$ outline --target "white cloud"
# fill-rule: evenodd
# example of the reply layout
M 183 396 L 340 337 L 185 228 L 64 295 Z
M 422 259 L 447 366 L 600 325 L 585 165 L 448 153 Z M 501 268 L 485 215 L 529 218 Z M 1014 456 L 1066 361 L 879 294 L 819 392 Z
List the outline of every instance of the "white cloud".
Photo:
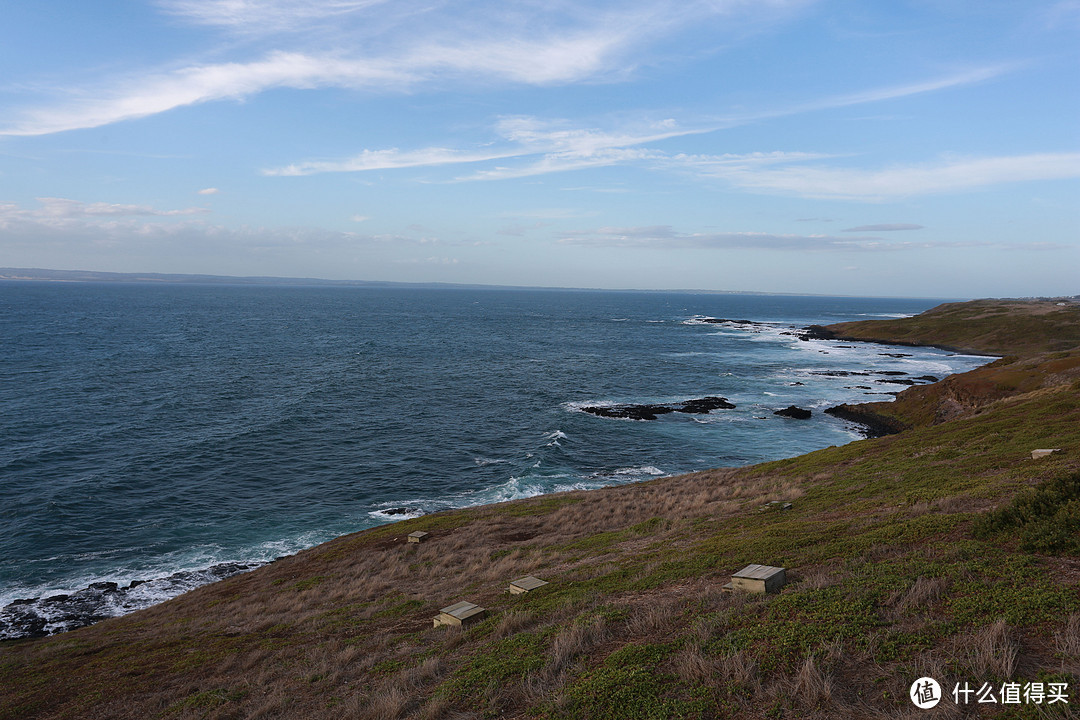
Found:
M 43 222 L 62 222 L 70 220 L 127 217 L 144 217 L 151 216 L 164 217 L 189 216 L 208 212 L 203 208 L 190 208 L 178 210 L 160 210 L 149 206 L 98 202 L 90 203 L 65 198 L 38 197 L 39 208 L 31 210 L 24 210 L 16 204 L 11 203 L 0 205 L 0 222 L 19 220 L 35 220 Z
M 1080 177 L 1080 153 L 1044 153 L 1027 155 L 961 159 L 953 158 L 931 163 L 874 169 L 809 166 L 804 165 L 775 168 L 758 168 L 740 166 L 724 169 L 701 167 L 703 174 L 724 179 L 741 188 L 816 198 L 879 201 L 893 198 L 964 191 L 1004 183 L 1075 178 Z
M 707 174 L 712 167 L 719 173 L 728 175 L 756 166 L 818 160 L 835 156 L 818 153 L 781 151 L 718 155 L 667 155 L 658 151 L 626 149 L 678 137 L 704 134 L 772 118 L 903 97 L 981 81 L 1005 72 L 1004 66 L 993 66 L 903 85 L 885 87 L 827 99 L 790 108 L 716 120 L 699 127 L 682 127 L 674 118 L 639 123 L 634 127 L 607 130 L 575 127 L 564 120 L 547 120 L 529 116 L 505 116 L 496 121 L 494 131 L 501 141 L 480 149 L 468 150 L 434 147 L 408 151 L 396 149 L 364 150 L 358 155 L 341 160 L 311 160 L 263 171 L 268 175 L 307 175 L 325 172 L 347 172 L 497 161 L 541 155 L 540 159 L 526 165 L 494 167 L 455 179 L 459 181 L 511 179 L 588 168 L 651 160 L 658 166 L 685 166 Z
M 1014 245 L 984 242 L 894 242 L 871 236 L 842 237 L 823 235 L 780 234 L 756 231 L 739 231 L 704 233 L 688 233 L 676 231 L 672 226 L 601 227 L 593 230 L 566 232 L 557 240 L 560 244 L 623 248 L 698 249 L 762 249 L 784 251 L 819 252 L 875 252 L 949 248 L 992 247 L 1021 250 L 1054 250 L 1063 246 L 1050 243 L 1038 243 Z
M 39 245 L 74 247 L 141 248 L 153 243 L 183 248 L 197 244 L 216 252 L 216 245 L 223 243 L 252 248 L 304 245 L 315 246 L 322 250 L 338 247 L 373 244 L 423 245 L 437 241 L 433 237 L 418 238 L 402 235 L 373 234 L 367 235 L 309 227 L 266 228 L 245 226 L 231 227 L 211 224 L 191 217 L 206 213 L 205 209 L 160 210 L 149 206 L 105 203 L 89 203 L 63 198 L 38 198 L 38 207 L 24 208 L 16 203 L 0 203 L 0 247 Z
M 238 59 L 231 62 L 195 64 L 177 68 L 134 73 L 97 84 L 55 90 L 69 100 L 12 114 L 0 135 L 40 135 L 105 125 L 210 101 L 245 98 L 275 88 L 309 89 L 332 87 L 384 92 L 404 92 L 424 85 L 445 88 L 447 82 L 543 85 L 585 82 L 626 77 L 650 46 L 679 27 L 722 15 L 732 27 L 737 16 L 778 21 L 803 2 L 779 0 L 750 4 L 737 0 L 713 2 L 657 2 L 617 3 L 583 6 L 573 3 L 446 3 L 429 0 L 403 0 L 393 3 L 374 0 L 160 0 L 166 11 L 202 25 L 224 27 L 249 35 L 275 35 L 271 51 L 262 40 L 230 45 L 222 49 Z
M 972 68 L 940 77 L 913 83 L 882 87 L 844 95 L 834 96 L 779 112 L 785 115 L 810 111 L 843 107 L 878 102 L 927 93 L 955 87 L 979 83 L 1001 75 L 1013 68 L 1009 65 L 1002 64 Z
M 30 111 L 16 124 L 0 129 L 0 135 L 41 135 L 105 125 L 116 122 L 144 117 L 181 107 L 220 99 L 240 99 L 275 87 L 284 87 L 309 89 L 322 86 L 362 86 L 406 82 L 410 79 L 388 62 L 359 61 L 291 52 L 275 52 L 256 62 L 192 66 L 168 73 L 130 78 L 111 88 L 77 92 L 81 99 L 73 103 Z
M 209 188 L 205 188 L 198 191 L 197 190 L 197 194 L 204 195 L 210 195 L 217 194 L 220 190 L 217 188 L 211 187 Z
M 626 149 L 629 147 L 685 135 L 702 133 L 708 130 L 677 128 L 666 120 L 664 132 L 656 132 L 655 128 L 640 128 L 617 131 L 572 127 L 566 121 L 546 120 L 525 116 L 499 118 L 494 129 L 499 141 L 484 148 L 467 151 L 435 147 L 404 151 L 398 149 L 366 150 L 355 156 L 342 160 L 312 160 L 262 171 L 268 176 L 295 176 L 331 172 L 353 172 L 475 163 L 543 155 L 541 159 L 523 167 L 495 167 L 458 180 L 502 179 L 613 164 L 640 159 L 652 155 L 649 151 Z
M 444 148 L 428 148 L 403 152 L 395 148 L 383 150 L 365 150 L 353 157 L 335 161 L 307 161 L 283 167 L 264 170 L 263 174 L 273 176 L 299 176 L 330 172 L 357 172 L 418 167 L 426 167 L 453 164 L 479 162 L 516 156 L 518 152 L 465 152 Z
M 882 232 L 903 231 L 924 229 L 924 225 L 905 223 L 891 223 L 887 224 L 882 224 L 866 225 L 844 229 L 842 232 Z
M 158 4 L 168 13 L 188 20 L 195 24 L 222 27 L 241 34 L 253 34 L 288 31 L 294 31 L 299 24 L 338 19 L 343 16 L 381 3 L 387 0 L 159 0 Z

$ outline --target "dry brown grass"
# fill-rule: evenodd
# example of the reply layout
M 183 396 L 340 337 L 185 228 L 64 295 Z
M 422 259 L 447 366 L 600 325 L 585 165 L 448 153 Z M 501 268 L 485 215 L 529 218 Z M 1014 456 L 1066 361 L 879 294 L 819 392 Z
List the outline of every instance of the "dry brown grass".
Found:
M 875 602 L 874 612 L 893 625 L 843 643 L 824 639 L 777 666 L 753 644 L 738 646 L 726 636 L 779 600 L 718 591 L 746 543 L 781 560 L 803 551 L 794 543 L 754 527 L 798 528 L 809 537 L 822 528 L 840 527 L 857 549 L 827 553 L 791 569 L 787 594 L 826 597 L 835 588 L 847 593 L 855 577 L 911 554 L 910 540 L 859 546 L 860 536 L 889 520 L 927 519 L 971 507 L 940 500 L 888 504 L 854 496 L 853 507 L 822 504 L 816 492 L 836 484 L 842 471 L 830 466 L 802 477 L 772 469 L 722 470 L 585 493 L 575 493 L 469 510 L 466 518 L 436 514 L 402 526 L 411 530 L 429 522 L 430 541 L 409 545 L 395 526 L 349 536 L 135 614 L 51 640 L 0 648 L 2 678 L 35 678 L 37 667 L 79 668 L 33 697 L 40 717 L 116 717 L 412 718 L 523 717 L 531 707 L 571 716 L 576 690 L 626 643 L 671 649 L 658 670 L 686 686 L 703 686 L 723 696 L 736 716 L 758 718 L 775 702 L 792 717 L 904 717 L 912 712 L 878 695 L 883 687 L 902 699 L 913 670 L 942 679 L 958 659 L 971 677 L 1012 677 L 1023 659 L 1035 668 L 1075 668 L 1080 644 L 1080 612 L 1038 643 L 1002 622 L 940 644 L 934 651 L 878 662 L 892 630 L 923 626 L 943 613 L 956 586 L 980 579 L 957 569 L 950 578 L 916 577 Z M 529 635 L 543 638 L 531 671 L 457 693 L 454 683 L 477 657 Z M 440 608 L 464 598 L 492 609 L 493 620 L 475 629 L 431 628 L 431 618 Z M 560 602 L 544 603 L 544 595 L 509 597 L 506 583 L 526 573 L 550 580 Z M 694 571 L 665 574 L 668 566 L 696 553 L 708 555 Z M 795 510 L 764 514 L 758 509 L 770 500 L 794 501 Z M 90 694 L 104 687 L 116 698 L 107 707 Z M 623 584 L 605 582 L 622 569 L 631 573 Z M 13 683 L 0 690 L 0 698 L 17 697 Z M 961 552 L 939 554 L 961 566 Z
M 966 669 L 970 677 L 988 680 L 1007 680 L 1013 677 L 1021 649 L 1016 633 L 1009 628 L 1005 621 L 1000 619 L 994 623 L 983 626 L 973 633 L 959 636 L 954 642 L 952 656 L 958 659 Z
M 900 612 L 904 612 L 925 609 L 937 602 L 947 590 L 951 583 L 947 578 L 930 578 L 920 575 L 910 587 L 903 591 L 896 593 L 886 603 L 893 606 Z

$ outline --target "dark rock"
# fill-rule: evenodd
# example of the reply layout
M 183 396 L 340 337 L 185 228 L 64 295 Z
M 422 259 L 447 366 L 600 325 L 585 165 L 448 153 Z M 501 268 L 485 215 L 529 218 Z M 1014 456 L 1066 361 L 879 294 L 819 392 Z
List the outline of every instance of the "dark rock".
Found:
M 797 407 L 793 405 L 783 409 L 775 411 L 773 414 L 779 416 L 797 419 L 808 419 L 812 417 L 812 411 Z
M 899 384 L 911 386 L 916 384 L 915 380 L 906 378 L 898 379 L 884 379 L 874 380 L 878 383 Z
M 712 396 L 704 398 L 684 401 L 679 408 L 675 408 L 677 412 L 700 414 L 707 413 L 715 409 L 734 409 L 736 406 L 723 397 Z
M 701 322 L 713 324 L 720 324 L 727 323 L 731 324 L 754 325 L 761 324 L 757 322 L 748 320 L 736 320 L 720 318 L 703 318 Z
M 898 358 L 912 357 L 912 354 L 902 353 L 879 353 L 880 356 L 885 356 L 889 357 Z
M 925 376 L 920 376 L 914 379 L 924 381 L 930 383 L 934 383 L 939 381 L 939 378 L 931 375 L 923 375 Z
M 789 386 L 803 386 L 806 384 L 805 383 L 797 381 L 789 383 Z
M 802 330 L 799 339 L 804 341 L 811 340 L 831 340 L 837 338 L 837 334 L 821 325 L 810 325 Z
M 612 406 L 583 407 L 581 411 L 598 416 L 623 419 L 644 420 L 656 420 L 658 415 L 674 412 L 673 408 L 662 405 L 617 405 Z
M 673 404 L 631 404 L 607 406 L 590 406 L 580 408 L 584 412 L 601 417 L 640 420 L 655 420 L 660 415 L 676 412 L 699 414 L 707 413 L 715 409 L 732 409 L 737 407 L 722 397 L 711 396 L 703 398 L 689 400 Z
M 395 515 L 403 515 L 412 514 L 416 512 L 416 510 L 405 507 L 399 508 L 393 508 L 382 511 L 382 514 L 394 516 Z
M 89 585 L 88 588 L 102 592 L 116 592 L 119 588 L 117 582 L 94 582 Z
M 880 437 L 900 432 L 904 427 L 896 420 L 862 409 L 857 405 L 842 404 L 837 406 L 825 409 L 824 412 L 832 416 L 858 424 L 863 435 L 869 438 Z
M 834 377 L 863 376 L 867 376 L 873 374 L 867 371 L 854 371 L 835 370 L 831 371 L 814 371 L 810 374 L 821 376 Z
M 123 589 L 115 582 L 95 582 L 74 593 L 53 595 L 47 598 L 18 600 L 0 608 L 0 640 L 45 636 L 85 626 L 144 607 L 154 601 L 127 595 L 129 591 L 149 581 L 133 580 Z M 182 571 L 157 580 L 175 588 L 174 594 L 251 569 L 258 564 L 232 563 L 218 564 L 199 571 Z
M 901 371 L 879 371 L 876 373 L 880 375 L 891 376 L 899 376 L 908 375 L 908 373 Z

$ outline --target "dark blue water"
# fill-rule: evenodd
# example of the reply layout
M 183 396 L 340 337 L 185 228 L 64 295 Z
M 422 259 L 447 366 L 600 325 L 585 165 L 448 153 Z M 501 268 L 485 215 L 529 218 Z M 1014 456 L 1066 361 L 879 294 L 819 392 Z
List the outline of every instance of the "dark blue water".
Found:
M 925 300 L 591 292 L 254 287 L 110 284 L 7 283 L 0 285 L 0 603 L 75 590 L 95 581 L 149 579 L 229 561 L 260 562 L 391 519 L 384 511 L 401 507 L 415 513 L 785 457 L 858 438 L 852 426 L 818 412 L 804 423 L 777 417 L 771 411 L 793 404 L 816 410 L 842 402 L 884 399 L 903 386 L 878 383 L 883 376 L 817 375 L 837 369 L 942 376 L 986 361 L 939 351 L 799 340 L 789 331 L 808 324 L 917 313 L 938 303 Z M 738 407 L 697 416 L 675 413 L 651 422 L 599 418 L 579 411 L 584 405 L 669 401 L 723 395 Z M 701 316 L 761 320 L 767 325 L 741 326 L 702 323 Z M 157 588 L 159 597 L 184 588 Z

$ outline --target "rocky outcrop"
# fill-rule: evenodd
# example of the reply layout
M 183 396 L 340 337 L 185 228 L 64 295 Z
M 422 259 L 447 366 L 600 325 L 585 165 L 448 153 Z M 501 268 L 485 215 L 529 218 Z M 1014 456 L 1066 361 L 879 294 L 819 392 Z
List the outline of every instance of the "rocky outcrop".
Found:
M 262 564 L 223 563 L 198 571 L 185 571 L 166 577 L 147 581 L 134 579 L 126 587 L 114 582 L 96 582 L 76 592 L 33 599 L 18 599 L 0 609 L 0 640 L 33 637 L 41 637 L 82 627 L 160 602 L 162 595 L 169 596 L 255 568 Z
M 844 404 L 824 409 L 826 414 L 851 422 L 858 424 L 860 432 L 866 437 L 870 438 L 883 436 L 897 433 L 905 428 L 904 424 L 895 419 L 874 412 L 868 409 L 866 405 L 857 405 Z
M 773 414 L 778 416 L 804 420 L 812 417 L 812 411 L 792 405 L 786 408 L 774 412 Z
M 584 412 L 601 417 L 640 420 L 655 420 L 660 415 L 676 412 L 695 414 L 704 414 L 716 409 L 734 409 L 736 406 L 725 398 L 716 396 L 711 396 L 670 404 L 627 404 L 607 406 L 588 406 L 580 408 Z

